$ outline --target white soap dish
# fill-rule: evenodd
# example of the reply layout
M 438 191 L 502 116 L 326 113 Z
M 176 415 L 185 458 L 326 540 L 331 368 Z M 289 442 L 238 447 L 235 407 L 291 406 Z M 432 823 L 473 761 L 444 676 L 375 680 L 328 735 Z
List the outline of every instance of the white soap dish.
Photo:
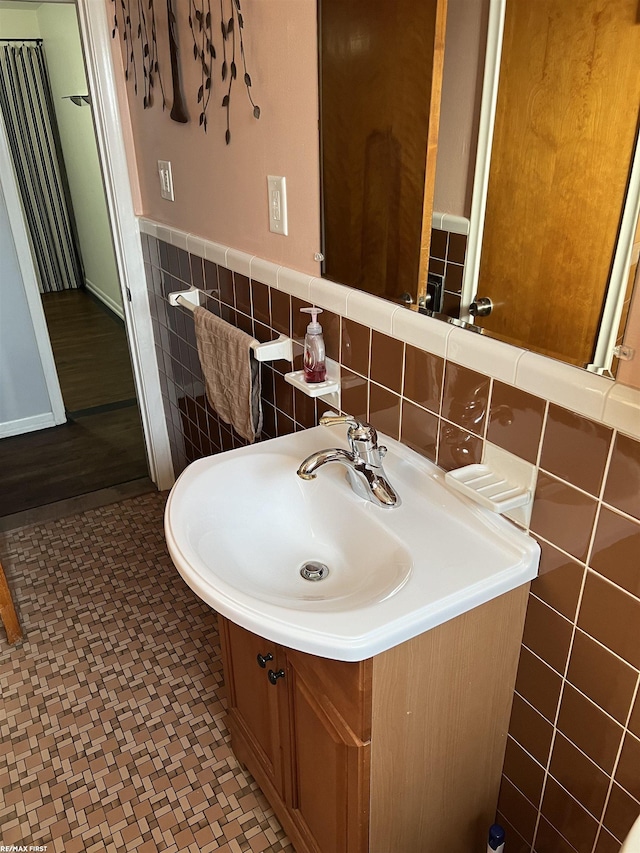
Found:
M 284 379 L 290 384 L 297 388 L 310 397 L 322 396 L 339 390 L 340 384 L 337 379 L 328 379 L 322 382 L 314 383 L 307 383 L 304 378 L 304 370 L 285 374 Z
M 473 464 L 445 473 L 445 480 L 449 486 L 485 507 L 497 513 L 504 513 L 527 504 L 531 501 L 531 491 L 510 482 L 485 464 Z

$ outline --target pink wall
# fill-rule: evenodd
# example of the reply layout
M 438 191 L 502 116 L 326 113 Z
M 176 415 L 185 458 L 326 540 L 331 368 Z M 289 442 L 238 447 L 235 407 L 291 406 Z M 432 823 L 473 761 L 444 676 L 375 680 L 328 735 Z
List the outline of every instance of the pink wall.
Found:
M 489 6 L 489 0 L 448 0 L 446 45 L 434 203 L 434 211 L 470 217 L 471 204 L 481 97 Z
M 320 221 L 318 140 L 317 121 L 318 114 L 316 0 L 244 0 L 243 5 L 245 46 L 254 99 L 261 107 L 261 119 L 254 119 L 240 72 L 231 97 L 231 144 L 225 145 L 225 111 L 220 105 L 224 92 L 220 79 L 220 26 L 214 10 L 213 34 L 218 57 L 215 61 L 214 92 L 208 112 L 209 126 L 206 135 L 198 124 L 197 90 L 201 82 L 199 67 L 193 59 L 193 45 L 188 20 L 188 3 L 178 0 L 176 7 L 184 91 L 191 121 L 184 126 L 169 119 L 169 110 L 163 112 L 158 97 L 154 106 L 145 111 L 129 80 L 128 94 L 141 197 L 141 214 L 160 222 L 296 269 L 316 275 L 319 268 L 312 255 L 319 250 Z M 287 178 L 289 237 L 269 233 L 266 175 L 283 175 Z M 156 4 L 161 71 L 166 92 L 172 91 L 165 15 L 159 16 L 164 4 Z M 161 199 L 157 171 L 157 159 L 171 160 L 175 192 L 174 203 Z M 108 0 L 109 16 L 113 14 L 113 4 Z

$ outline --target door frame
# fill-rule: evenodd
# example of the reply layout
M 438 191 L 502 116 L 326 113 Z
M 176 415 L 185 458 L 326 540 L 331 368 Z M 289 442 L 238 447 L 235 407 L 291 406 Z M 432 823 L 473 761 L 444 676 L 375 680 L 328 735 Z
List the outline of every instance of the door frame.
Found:
M 138 188 L 132 182 L 128 166 L 134 166 L 125 144 L 125 131 L 120 113 L 115 69 L 112 57 L 112 38 L 105 0 L 75 0 L 88 83 L 92 99 L 94 124 L 123 302 L 124 317 L 151 478 L 159 490 L 169 489 L 175 480 L 159 376 L 139 225 L 134 202 L 138 197 Z

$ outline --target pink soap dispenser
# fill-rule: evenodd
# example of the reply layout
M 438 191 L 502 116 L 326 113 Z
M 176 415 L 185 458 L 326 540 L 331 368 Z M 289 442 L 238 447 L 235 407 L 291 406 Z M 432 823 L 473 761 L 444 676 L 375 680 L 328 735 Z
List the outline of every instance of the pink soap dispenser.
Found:
M 317 316 L 323 310 L 314 306 L 310 308 L 302 308 L 300 312 L 311 314 L 311 321 L 307 326 L 304 345 L 304 378 L 307 383 L 318 383 L 326 380 L 326 365 L 325 346 L 321 326 L 317 321 Z

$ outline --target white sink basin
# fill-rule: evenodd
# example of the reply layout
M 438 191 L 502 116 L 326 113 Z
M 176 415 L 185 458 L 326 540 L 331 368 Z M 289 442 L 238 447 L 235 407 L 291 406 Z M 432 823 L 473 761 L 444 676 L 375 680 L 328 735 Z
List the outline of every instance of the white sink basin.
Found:
M 318 449 L 347 446 L 344 429 L 321 427 L 199 460 L 185 470 L 171 491 L 165 511 L 165 533 L 171 557 L 187 584 L 211 607 L 238 624 L 266 638 L 306 652 L 342 660 L 360 660 L 390 648 L 534 578 L 540 553 L 536 542 L 507 521 L 447 490 L 441 469 L 392 439 L 378 436 L 389 449 L 383 464 L 390 482 L 403 499 L 399 508 L 384 509 L 356 496 L 346 480 L 344 467 L 333 462 L 322 467 L 313 481 L 302 481 L 295 473 L 304 458 Z M 312 560 L 327 567 L 328 575 L 320 580 L 304 579 L 300 570 Z

